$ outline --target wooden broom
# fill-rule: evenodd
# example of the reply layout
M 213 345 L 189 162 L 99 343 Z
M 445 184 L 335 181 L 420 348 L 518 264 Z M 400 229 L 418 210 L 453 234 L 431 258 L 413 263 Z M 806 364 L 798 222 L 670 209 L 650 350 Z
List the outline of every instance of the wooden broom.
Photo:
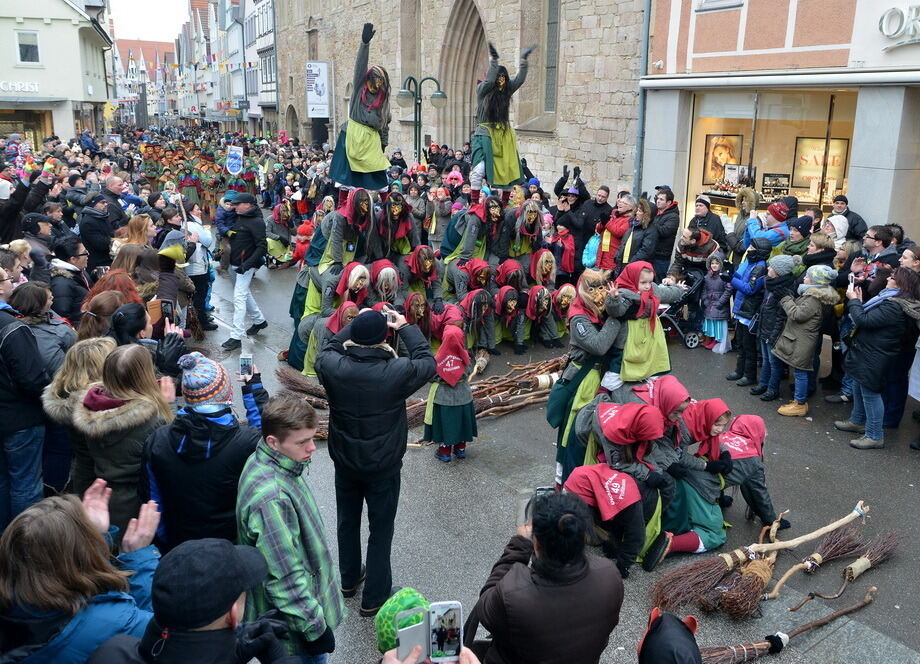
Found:
M 890 558 L 900 541 L 901 530 L 889 530 L 877 535 L 868 546 L 864 554 L 843 570 L 843 584 L 835 595 L 828 595 L 812 592 L 797 605 L 788 610 L 796 611 L 816 597 L 824 599 L 836 599 L 842 596 L 849 584 L 870 568 L 878 566 Z
M 662 575 L 652 588 L 650 595 L 652 603 L 666 611 L 674 611 L 681 606 L 694 601 L 699 597 L 714 588 L 724 576 L 744 563 L 756 558 L 758 554 L 768 553 L 775 550 L 792 549 L 804 543 L 817 539 L 866 515 L 870 509 L 860 500 L 853 509 L 844 517 L 815 531 L 800 536 L 792 540 L 754 544 L 736 549 L 729 553 L 691 562 L 669 570 Z
M 773 654 L 778 654 L 788 644 L 789 640 L 805 632 L 827 624 L 842 616 L 856 611 L 872 603 L 877 587 L 870 587 L 862 600 L 856 604 L 819 619 L 797 627 L 792 630 L 787 634 L 779 632 L 768 637 L 764 641 L 742 644 L 734 646 L 723 646 L 705 647 L 700 649 L 703 664 L 736 664 L 749 661 Z

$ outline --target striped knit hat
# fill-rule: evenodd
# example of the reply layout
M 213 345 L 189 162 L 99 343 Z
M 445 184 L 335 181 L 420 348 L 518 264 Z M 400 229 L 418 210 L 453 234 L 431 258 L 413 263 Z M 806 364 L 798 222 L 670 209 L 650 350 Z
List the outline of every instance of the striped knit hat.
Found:
M 182 370 L 182 392 L 186 402 L 189 406 L 214 405 L 228 405 L 232 403 L 233 389 L 226 370 L 221 364 L 206 357 L 198 351 L 181 356 L 178 363 Z

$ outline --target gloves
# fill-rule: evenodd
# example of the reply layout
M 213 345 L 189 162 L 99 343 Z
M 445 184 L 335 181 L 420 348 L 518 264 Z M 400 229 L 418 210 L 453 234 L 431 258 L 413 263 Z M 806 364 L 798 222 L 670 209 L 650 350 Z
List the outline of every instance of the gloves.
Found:
M 162 373 L 171 376 L 177 376 L 181 373 L 181 369 L 178 365 L 178 361 L 180 357 L 188 352 L 188 350 L 183 338 L 180 334 L 171 333 L 166 335 L 162 341 L 158 343 L 156 355 L 156 365 Z
M 314 641 L 310 641 L 304 644 L 304 649 L 308 655 L 317 655 L 325 653 L 332 653 L 335 649 L 335 640 L 333 632 L 328 626 L 324 633 Z
M 235 271 L 237 274 L 241 275 L 245 274 L 246 270 L 241 266 L 240 266 L 236 268 Z
M 534 45 L 527 47 L 523 52 L 521 57 L 522 61 L 527 61 L 531 53 L 535 50 L 536 46 L 537 45 Z
M 522 157 L 520 161 L 521 161 L 521 163 L 525 168 L 528 165 L 526 159 Z
M 362 36 L 362 43 L 369 44 L 375 33 L 374 27 L 372 23 L 365 23 L 363 27 Z
M 563 179 L 567 181 L 569 177 L 569 168 L 567 164 L 564 164 L 562 171 L 562 173 Z
M 646 480 L 646 484 L 649 488 L 656 489 L 662 488 L 667 485 L 668 481 L 663 474 L 655 471 L 650 471 Z
M 688 468 L 679 463 L 675 462 L 670 465 L 665 471 L 675 479 L 681 479 L 687 476 L 689 471 Z
M 575 179 L 579 179 L 581 171 L 580 167 L 576 166 L 573 169 L 573 175 Z
M 488 48 L 490 56 L 491 59 L 498 60 L 499 56 L 497 51 L 494 46 L 490 41 L 488 44 Z
M 288 628 L 285 622 L 280 619 L 281 613 L 275 609 L 263 614 L 253 622 L 241 623 L 237 630 L 237 640 L 236 655 L 239 662 L 248 662 L 255 657 L 263 664 L 270 664 L 280 659 L 288 656 L 287 649 L 279 639 L 288 639 Z
M 720 279 L 726 283 L 730 283 L 733 277 L 733 273 L 727 270 L 723 270 L 719 275 Z
M 438 314 L 442 314 L 444 310 L 444 304 L 442 298 L 436 298 L 432 304 L 432 309 L 433 313 Z
M 717 474 L 721 474 L 725 475 L 730 473 L 733 467 L 732 461 L 729 452 L 726 451 L 721 454 L 718 460 L 711 461 L 707 461 L 705 470 L 710 473 Z
M 458 268 L 462 268 L 463 266 L 467 264 L 468 260 L 466 259 L 459 258 L 456 262 Z
M 726 508 L 730 507 L 733 503 L 733 497 L 722 492 L 718 499 L 718 503 L 721 508 Z

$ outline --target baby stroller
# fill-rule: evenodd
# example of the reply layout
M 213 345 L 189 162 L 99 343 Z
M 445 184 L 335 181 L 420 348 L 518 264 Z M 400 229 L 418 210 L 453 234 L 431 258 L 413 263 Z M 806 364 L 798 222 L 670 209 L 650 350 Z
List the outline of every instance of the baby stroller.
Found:
M 703 277 L 692 273 L 688 273 L 685 280 L 688 288 L 678 300 L 670 304 L 659 304 L 659 318 L 663 323 L 665 332 L 679 336 L 688 350 L 700 345 L 700 331 L 684 331 L 680 325 L 688 326 L 690 322 L 683 319 L 683 307 L 691 303 L 698 302 L 700 291 L 704 282 Z

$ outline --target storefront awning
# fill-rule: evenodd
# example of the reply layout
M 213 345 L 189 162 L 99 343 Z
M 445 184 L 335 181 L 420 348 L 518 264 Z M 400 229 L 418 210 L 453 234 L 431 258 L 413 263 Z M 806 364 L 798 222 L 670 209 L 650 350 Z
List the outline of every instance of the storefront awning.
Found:
M 890 70 L 864 70 L 842 69 L 840 70 L 813 70 L 770 72 L 734 72 L 676 75 L 656 75 L 640 77 L 640 88 L 653 89 L 685 89 L 739 87 L 747 88 L 762 87 L 824 87 L 829 86 L 842 87 L 892 85 L 920 85 L 920 69 Z
M 31 104 L 42 103 L 57 103 L 66 102 L 67 98 L 22 98 L 0 97 L 0 105 L 11 103 L 27 103 Z

